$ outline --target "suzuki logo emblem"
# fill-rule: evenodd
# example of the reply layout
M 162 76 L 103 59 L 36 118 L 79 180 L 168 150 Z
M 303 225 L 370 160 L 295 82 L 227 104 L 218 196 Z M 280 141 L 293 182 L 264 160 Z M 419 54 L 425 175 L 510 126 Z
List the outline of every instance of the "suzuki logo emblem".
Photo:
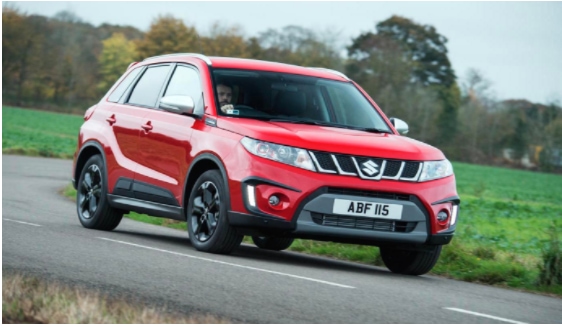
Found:
M 379 169 L 379 165 L 374 162 L 370 160 L 366 162 L 365 161 L 362 165 L 365 167 L 361 170 L 363 171 L 370 176 L 374 176 L 375 175 L 379 172 L 378 167 Z

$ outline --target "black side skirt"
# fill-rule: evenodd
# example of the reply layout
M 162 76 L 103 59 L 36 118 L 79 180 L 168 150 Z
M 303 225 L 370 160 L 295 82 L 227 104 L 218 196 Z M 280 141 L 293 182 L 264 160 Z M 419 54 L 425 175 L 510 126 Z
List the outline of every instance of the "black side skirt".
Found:
M 168 218 L 181 221 L 186 221 L 186 220 L 182 207 L 146 201 L 134 198 L 109 194 L 107 196 L 110 206 L 120 209 L 132 211 L 143 214 L 151 215 L 151 216 Z

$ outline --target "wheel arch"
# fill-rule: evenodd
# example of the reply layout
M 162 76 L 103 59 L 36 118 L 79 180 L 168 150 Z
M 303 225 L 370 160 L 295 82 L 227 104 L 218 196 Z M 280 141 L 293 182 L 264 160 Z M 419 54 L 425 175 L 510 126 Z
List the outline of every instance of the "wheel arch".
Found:
M 74 180 L 73 185 L 76 190 L 77 185 L 80 174 L 85 164 L 89 158 L 95 155 L 100 154 L 102 158 L 104 165 L 107 166 L 106 160 L 105 153 L 101 144 L 96 141 L 91 140 L 84 143 L 78 155 L 76 163 L 76 167 L 74 173 Z M 107 181 L 107 171 L 105 171 L 105 177 Z
M 228 203 L 227 209 L 230 210 L 230 199 L 228 178 L 226 169 L 223 163 L 216 155 L 209 153 L 204 153 L 195 157 L 190 166 L 184 184 L 184 192 L 182 206 L 187 211 L 187 203 L 193 187 L 200 175 L 209 170 L 219 170 L 223 179 L 224 186 L 226 187 L 225 191 L 226 199 Z

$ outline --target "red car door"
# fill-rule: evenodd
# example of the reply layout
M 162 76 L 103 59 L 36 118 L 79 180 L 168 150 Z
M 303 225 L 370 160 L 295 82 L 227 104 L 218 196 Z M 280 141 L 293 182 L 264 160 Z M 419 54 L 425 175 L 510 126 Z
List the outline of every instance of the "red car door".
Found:
M 162 204 L 175 205 L 181 205 L 184 182 L 190 162 L 192 128 L 197 120 L 193 117 L 169 112 L 161 110 L 154 110 L 144 117 L 143 126 L 139 139 L 140 157 L 139 161 L 140 165 L 135 176 L 135 184 L 152 187 L 152 200 Z M 201 80 L 195 67 L 179 63 L 175 68 L 167 87 L 162 96 L 173 95 L 186 95 L 191 97 L 195 104 L 195 112 L 203 113 L 203 106 Z
M 148 114 L 148 110 L 124 104 L 127 90 L 131 88 L 144 69 L 142 66 L 132 70 L 124 77 L 102 105 L 96 110 L 95 119 L 100 119 L 99 123 L 104 126 L 101 132 L 108 145 L 106 152 L 107 168 L 109 186 L 109 190 L 112 191 L 116 182 L 120 178 L 126 178 L 133 179 L 135 171 L 137 167 L 136 159 L 138 156 L 138 140 L 140 133 L 140 125 L 144 116 Z

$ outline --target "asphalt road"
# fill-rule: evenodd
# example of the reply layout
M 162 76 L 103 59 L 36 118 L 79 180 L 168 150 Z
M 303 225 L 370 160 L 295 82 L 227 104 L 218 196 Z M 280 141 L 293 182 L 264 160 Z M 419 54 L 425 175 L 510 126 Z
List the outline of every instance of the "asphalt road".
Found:
M 395 275 L 385 269 L 288 252 L 268 252 L 246 244 L 229 256 L 213 255 L 196 251 L 189 243 L 186 232 L 141 223 L 125 219 L 117 229 L 111 232 L 88 230 L 81 226 L 76 215 L 74 203 L 60 195 L 59 191 L 70 182 L 71 161 L 2 155 L 2 266 L 4 271 L 18 271 L 98 290 L 111 297 L 123 297 L 136 303 L 147 303 L 184 313 L 210 313 L 236 322 L 263 323 L 562 323 L 562 299 L 462 282 L 431 276 L 414 277 Z

